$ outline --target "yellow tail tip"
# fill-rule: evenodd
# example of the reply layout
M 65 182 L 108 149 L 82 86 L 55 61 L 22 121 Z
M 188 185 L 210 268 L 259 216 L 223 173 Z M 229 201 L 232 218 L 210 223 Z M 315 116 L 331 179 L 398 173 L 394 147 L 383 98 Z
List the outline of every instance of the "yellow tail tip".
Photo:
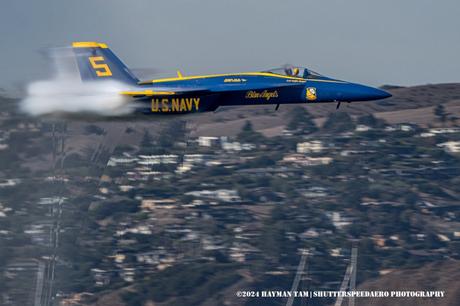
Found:
M 73 42 L 72 45 L 73 48 L 108 48 L 108 47 L 105 43 L 91 42 Z

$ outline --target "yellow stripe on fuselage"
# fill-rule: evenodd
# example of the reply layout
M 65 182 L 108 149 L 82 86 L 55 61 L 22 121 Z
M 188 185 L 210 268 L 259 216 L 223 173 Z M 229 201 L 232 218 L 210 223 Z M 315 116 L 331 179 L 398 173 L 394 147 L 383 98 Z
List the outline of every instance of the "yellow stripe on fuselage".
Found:
M 167 78 L 141 82 L 139 84 L 161 83 L 166 82 L 172 82 L 188 80 L 192 80 L 212 78 L 225 77 L 231 77 L 242 76 L 240 77 L 249 76 L 262 76 L 280 78 L 284 79 L 299 80 L 305 80 L 305 79 L 298 77 L 285 76 L 276 74 L 261 72 L 250 72 L 246 73 L 222 74 L 207 75 L 199 76 L 189 76 L 180 78 L 180 77 Z
M 234 77 L 255 76 L 261 76 L 277 78 L 291 80 L 303 81 L 305 82 L 309 81 L 320 82 L 341 83 L 345 83 L 347 82 L 336 80 L 310 79 L 306 79 L 299 77 L 286 76 L 272 73 L 264 72 L 249 72 L 245 73 L 239 73 L 221 74 L 205 75 L 199 76 L 177 77 L 158 79 L 147 81 L 143 81 L 138 84 L 142 85 L 159 83 L 174 82 L 191 80 L 206 79 L 210 78 L 227 77 Z

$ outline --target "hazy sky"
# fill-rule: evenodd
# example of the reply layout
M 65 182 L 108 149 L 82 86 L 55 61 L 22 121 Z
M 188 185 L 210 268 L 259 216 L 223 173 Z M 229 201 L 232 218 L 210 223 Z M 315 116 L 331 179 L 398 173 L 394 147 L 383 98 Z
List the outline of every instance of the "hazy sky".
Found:
M 373 85 L 390 84 L 404 85 L 449 82 L 460 82 L 460 0 L 387 0 L 383 1 L 361 0 L 181 0 L 17 0 L 11 1 L 1 0 L 0 5 L 0 88 L 47 76 L 47 64 L 39 52 L 47 47 L 69 45 L 73 40 L 106 42 L 129 67 L 147 67 L 173 71 L 180 68 L 185 74 L 235 72 L 262 70 L 290 63 L 309 67 L 325 75 Z

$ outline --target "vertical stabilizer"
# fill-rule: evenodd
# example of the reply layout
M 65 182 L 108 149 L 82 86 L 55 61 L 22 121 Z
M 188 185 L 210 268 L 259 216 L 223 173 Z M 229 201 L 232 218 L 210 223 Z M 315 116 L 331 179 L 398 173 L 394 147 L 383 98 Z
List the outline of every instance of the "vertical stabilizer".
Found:
M 139 81 L 119 58 L 110 50 L 106 44 L 94 42 L 75 42 L 72 44 L 81 78 L 83 81 L 108 80 L 114 80 L 133 85 L 137 84 Z

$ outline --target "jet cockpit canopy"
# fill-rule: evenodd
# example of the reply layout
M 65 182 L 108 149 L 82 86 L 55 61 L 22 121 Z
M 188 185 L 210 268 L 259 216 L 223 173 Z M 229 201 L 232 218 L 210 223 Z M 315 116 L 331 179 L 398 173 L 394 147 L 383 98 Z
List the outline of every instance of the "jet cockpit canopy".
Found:
M 285 66 L 280 68 L 272 69 L 266 72 L 285 76 L 297 77 L 307 79 L 312 79 L 322 77 L 320 74 L 308 69 L 309 68 L 295 66 L 291 65 L 287 65 Z

